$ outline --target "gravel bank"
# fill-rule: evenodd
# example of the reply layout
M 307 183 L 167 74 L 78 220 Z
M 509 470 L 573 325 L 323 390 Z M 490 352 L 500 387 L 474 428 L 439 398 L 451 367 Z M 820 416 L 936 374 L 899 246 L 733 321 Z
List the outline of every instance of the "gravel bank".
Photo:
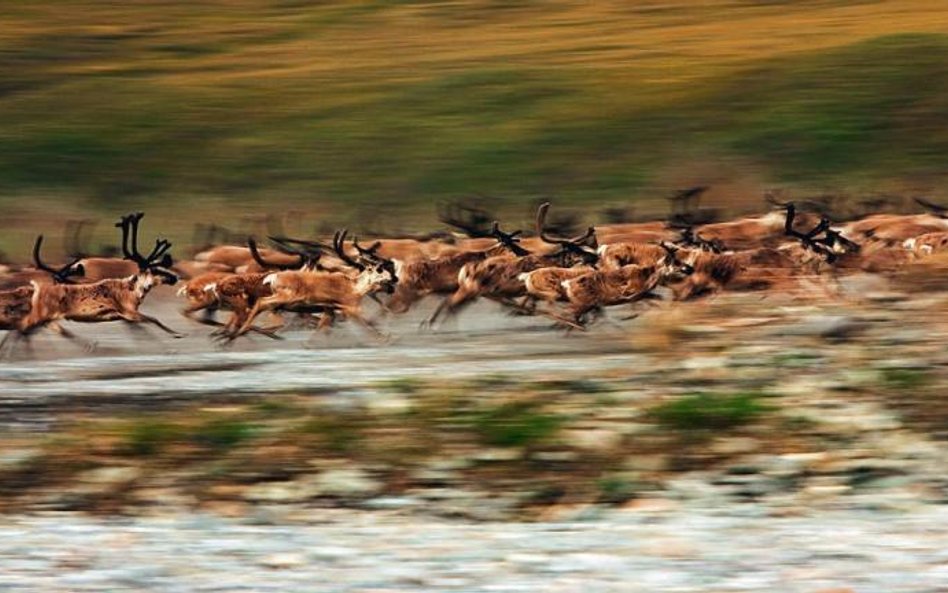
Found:
M 0 528 L 0 591 L 118 591 L 203 592 L 248 591 L 485 591 L 508 592 L 642 591 L 709 592 L 755 591 L 788 592 L 932 593 L 948 589 L 948 506 L 928 506 L 897 514 L 847 510 L 826 510 L 795 517 L 772 517 L 762 506 L 744 505 L 723 509 L 675 507 L 657 503 L 603 513 L 579 511 L 571 520 L 537 523 L 464 523 L 376 512 L 321 511 L 278 517 L 262 511 L 257 518 L 239 521 L 198 514 L 177 514 L 125 520 L 66 514 L 5 517 Z

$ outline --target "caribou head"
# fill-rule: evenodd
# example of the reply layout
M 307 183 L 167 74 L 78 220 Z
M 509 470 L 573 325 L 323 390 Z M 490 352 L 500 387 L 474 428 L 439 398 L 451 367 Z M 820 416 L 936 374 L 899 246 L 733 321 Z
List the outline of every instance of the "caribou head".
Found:
M 677 256 L 680 250 L 678 246 L 662 241 L 658 244 L 665 250 L 665 254 L 662 258 L 659 264 L 661 275 L 666 281 L 677 281 L 694 273 L 694 268 L 691 264 L 684 261 Z
M 345 240 L 348 234 L 348 230 L 344 229 L 334 234 L 333 243 L 333 248 L 338 257 L 347 265 L 357 270 L 359 274 L 357 285 L 366 292 L 376 292 L 380 291 L 393 293 L 398 280 L 395 264 L 392 260 L 380 257 L 370 248 L 366 250 L 357 250 L 359 258 L 353 258 L 345 251 Z M 355 246 L 357 238 L 352 242 Z

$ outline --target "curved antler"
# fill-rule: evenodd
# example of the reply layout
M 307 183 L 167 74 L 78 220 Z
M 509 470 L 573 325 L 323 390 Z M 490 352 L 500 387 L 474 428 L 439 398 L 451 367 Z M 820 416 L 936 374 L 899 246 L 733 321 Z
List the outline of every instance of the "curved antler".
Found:
M 87 219 L 67 220 L 63 240 L 64 250 L 67 255 L 74 258 L 84 258 L 88 256 L 88 252 L 82 248 L 84 229 L 89 228 L 95 229 L 96 220 Z M 87 235 L 92 233 L 90 231 Z
M 917 204 L 930 211 L 937 216 L 944 218 L 948 215 L 948 207 L 941 205 L 935 203 L 920 197 L 914 197 L 913 199 Z
M 83 258 L 76 258 L 58 270 L 54 269 L 43 262 L 40 255 L 41 247 L 44 237 L 40 234 L 36 239 L 32 253 L 34 264 L 38 269 L 45 271 L 51 274 L 55 282 L 60 283 L 65 283 L 69 282 L 69 277 L 85 275 L 84 268 L 79 262 Z
M 548 235 L 545 231 L 545 226 L 547 214 L 551 205 L 550 202 L 545 202 L 538 207 L 535 224 L 537 235 L 545 242 L 564 246 L 568 244 L 576 246 L 581 245 L 589 241 L 590 239 L 595 237 L 595 228 L 591 226 L 582 234 L 572 238 L 555 238 Z
M 292 255 L 296 255 L 299 259 L 298 264 L 294 266 L 274 263 L 264 260 L 258 249 L 257 243 L 252 237 L 248 237 L 248 246 L 253 259 L 262 267 L 266 269 L 276 269 L 285 270 L 303 266 L 306 261 L 304 255 L 297 253 L 292 253 Z
M 516 255 L 522 257 L 531 253 L 519 245 L 521 235 L 523 231 L 519 229 L 511 233 L 505 233 L 500 229 L 498 221 L 493 221 L 490 234 L 495 238 L 505 247 Z
M 480 238 L 489 236 L 488 232 L 484 230 L 485 225 L 490 221 L 490 216 L 486 211 L 472 206 L 463 205 L 457 202 L 443 204 L 438 206 L 438 215 L 440 221 L 459 230 L 465 234 L 472 238 Z M 464 214 L 466 213 L 466 221 Z
M 382 245 L 381 241 L 376 241 L 366 249 L 358 244 L 358 237 L 354 237 L 352 241 L 354 247 L 361 256 L 369 259 L 373 259 L 381 261 L 383 258 L 377 254 L 377 251 Z
M 344 229 L 334 234 L 333 247 L 336 253 L 344 263 L 345 263 L 361 272 L 365 270 L 365 266 L 353 259 L 347 254 L 345 253 L 344 244 L 345 239 L 348 233 L 348 229 Z
M 785 208 L 789 205 L 792 205 L 792 202 L 786 202 L 777 200 L 775 194 L 774 196 L 774 191 L 767 191 L 764 195 L 764 200 L 768 203 L 779 208 Z
M 122 228 L 122 250 L 124 258 L 136 263 L 141 271 L 158 267 L 170 267 L 173 262 L 168 252 L 172 245 L 169 240 L 161 239 L 156 239 L 154 248 L 146 258 L 141 254 L 138 247 L 138 233 L 140 221 L 144 216 L 144 212 L 137 212 L 125 216 L 115 225 Z
M 308 250 L 316 251 L 317 250 L 328 250 L 330 247 L 319 241 L 307 240 L 288 237 L 280 235 L 269 235 L 268 240 L 282 248 L 288 249 L 293 253 L 297 253 L 290 245 L 298 245 L 302 246 Z

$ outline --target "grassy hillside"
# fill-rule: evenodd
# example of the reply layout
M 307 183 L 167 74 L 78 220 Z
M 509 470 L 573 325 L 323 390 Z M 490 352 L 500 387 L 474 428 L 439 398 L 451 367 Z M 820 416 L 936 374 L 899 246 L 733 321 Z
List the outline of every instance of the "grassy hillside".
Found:
M 671 187 L 700 181 L 726 188 L 718 200 L 752 198 L 763 185 L 782 184 L 807 190 L 844 187 L 856 192 L 888 188 L 933 188 L 945 177 L 941 157 L 948 143 L 948 6 L 926 1 L 621 1 L 583 2 L 547 0 L 372 1 L 220 0 L 199 3 L 177 0 L 156 3 L 14 0 L 0 14 L 0 195 L 9 212 L 51 212 L 60 217 L 90 207 L 106 213 L 145 204 L 182 226 L 199 217 L 236 221 L 227 204 L 257 212 L 290 205 L 339 219 L 363 212 L 365 205 L 400 210 L 400 217 L 430 217 L 432 201 L 481 192 L 517 205 L 542 195 L 589 204 L 644 200 L 654 206 Z

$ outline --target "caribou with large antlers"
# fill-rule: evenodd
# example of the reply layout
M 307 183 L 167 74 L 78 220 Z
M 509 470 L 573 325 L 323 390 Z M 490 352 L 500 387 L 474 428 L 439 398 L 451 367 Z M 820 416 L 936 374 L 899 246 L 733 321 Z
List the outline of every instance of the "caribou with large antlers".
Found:
M 498 222 L 494 221 L 491 227 L 491 235 L 497 241 L 488 248 L 474 251 L 467 251 L 426 260 L 403 262 L 395 260 L 396 271 L 399 281 L 387 307 L 392 312 L 399 313 L 407 311 L 411 305 L 429 294 L 449 295 L 457 290 L 459 273 L 464 266 L 480 262 L 488 258 L 509 253 L 517 255 L 528 255 L 519 245 L 521 231 L 507 234 L 500 230 Z
M 30 333 L 43 326 L 56 327 L 56 322 L 61 319 L 84 322 L 99 322 L 121 320 L 131 323 L 151 323 L 177 338 L 183 336 L 155 318 L 142 313 L 139 309 L 144 298 L 153 287 L 162 284 L 175 284 L 178 278 L 168 269 L 173 263 L 169 253 L 171 243 L 162 239 L 156 240 L 155 246 L 148 256 L 143 256 L 138 250 L 138 229 L 143 213 L 137 213 L 124 217 L 117 225 L 122 229 L 122 251 L 125 257 L 137 265 L 138 273 L 122 279 L 108 279 L 89 284 L 67 284 L 43 285 L 33 282 L 34 290 L 31 301 L 31 310 L 22 321 L 21 330 L 25 333 Z
M 537 235 L 543 241 L 558 247 L 554 252 L 546 254 L 529 253 L 518 245 L 515 253 L 489 257 L 481 261 L 464 265 L 458 275 L 458 289 L 439 306 L 427 322 L 430 326 L 443 314 L 452 315 L 478 297 L 484 297 L 524 311 L 524 306 L 516 304 L 515 299 L 527 296 L 526 287 L 522 278 L 523 274 L 545 267 L 571 267 L 577 264 L 593 264 L 599 259 L 594 249 L 596 244 L 595 229 L 591 227 L 581 235 L 571 238 L 552 237 L 544 230 L 544 220 L 550 204 L 545 202 L 538 209 L 535 222 Z M 510 236 L 520 235 L 519 230 Z
M 9 332 L 0 343 L 1 347 L 11 335 L 23 335 L 24 320 L 31 311 L 33 296 L 37 286 L 47 281 L 34 278 L 30 280 L 31 284 L 14 288 L 0 291 L 0 330 Z M 71 283 L 73 277 L 82 276 L 84 272 L 78 260 L 74 260 L 57 269 L 51 267 L 44 263 L 40 256 L 40 252 L 44 236 L 39 235 L 34 243 L 33 254 L 34 263 L 37 269 L 49 274 L 49 279 L 54 283 L 60 284 Z M 66 337 L 73 338 L 73 334 L 58 324 L 50 326 L 57 332 Z
M 336 313 L 355 320 L 377 334 L 377 329 L 363 314 L 361 306 L 363 297 L 375 292 L 392 292 L 398 280 L 393 263 L 389 260 L 365 258 L 356 259 L 347 254 L 344 245 L 347 231 L 336 233 L 333 243 L 334 250 L 340 259 L 358 272 L 354 277 L 341 272 L 326 272 L 307 270 L 284 271 L 269 274 L 263 280 L 263 284 L 270 288 L 271 294 L 256 301 L 242 325 L 230 338 L 235 338 L 249 331 L 255 318 L 264 311 L 324 311 L 325 315 L 319 327 L 325 327 L 334 320 Z

